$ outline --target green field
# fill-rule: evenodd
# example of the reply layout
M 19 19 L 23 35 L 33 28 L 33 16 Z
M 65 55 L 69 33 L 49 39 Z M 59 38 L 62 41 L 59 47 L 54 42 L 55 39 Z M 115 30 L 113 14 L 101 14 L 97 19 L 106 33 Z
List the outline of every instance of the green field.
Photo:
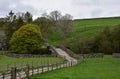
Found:
M 120 59 L 114 58 L 113 58 L 110 56 L 106 56 L 103 58 L 90 58 L 86 59 L 80 64 L 76 66 L 62 69 L 53 71 L 51 72 L 49 72 L 37 75 L 31 77 L 30 79 L 120 79 Z
M 115 26 L 120 24 L 120 17 L 115 17 L 117 18 L 104 18 L 92 19 L 88 19 L 74 20 L 73 32 L 68 35 L 65 39 L 61 38 L 59 37 L 61 37 L 60 34 L 56 33 L 55 33 L 49 37 L 49 41 L 50 39 L 49 43 L 54 45 L 59 43 L 63 41 L 70 42 L 72 42 L 70 39 L 77 37 L 79 39 L 81 39 L 89 37 L 93 37 L 101 31 L 102 31 L 102 29 L 106 27 L 110 27 L 111 29 L 115 27 Z
M 18 68 L 24 67 L 28 64 L 35 66 L 39 65 L 48 64 L 48 61 L 50 63 L 54 63 L 59 62 L 64 60 L 62 58 L 54 57 L 47 57 L 33 58 L 15 58 L 3 56 L 0 56 L 0 72 L 7 71 L 5 70 L 10 70 L 12 66 L 13 67 L 16 66 Z

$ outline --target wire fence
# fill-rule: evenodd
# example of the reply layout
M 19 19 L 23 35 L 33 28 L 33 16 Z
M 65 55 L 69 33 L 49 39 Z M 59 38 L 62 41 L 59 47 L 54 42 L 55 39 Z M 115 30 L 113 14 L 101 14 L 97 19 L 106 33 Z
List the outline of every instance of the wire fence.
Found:
M 21 66 L 17 67 L 16 63 L 13 67 L 9 67 L 8 70 L 8 71 L 0 73 L 0 79 L 20 79 L 25 78 L 29 79 L 30 77 L 31 76 L 35 74 L 37 74 L 50 71 L 57 69 L 60 69 L 61 68 L 73 66 L 82 62 L 84 60 L 82 59 L 78 60 L 77 62 L 75 61 L 71 61 L 73 60 L 69 61 L 64 60 L 56 62 L 51 62 L 51 60 L 46 63 L 43 62 L 42 64 L 38 64 L 40 63 L 38 62 L 33 63 L 35 62 L 32 63 L 24 63 L 27 65 L 22 66 L 22 63 Z

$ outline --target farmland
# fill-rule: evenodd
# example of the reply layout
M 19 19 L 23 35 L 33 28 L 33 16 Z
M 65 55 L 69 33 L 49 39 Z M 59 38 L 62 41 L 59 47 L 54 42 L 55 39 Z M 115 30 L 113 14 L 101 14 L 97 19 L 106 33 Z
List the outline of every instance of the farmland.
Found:
M 53 71 L 51 72 L 45 73 L 38 75 L 33 76 L 29 79 L 120 79 L 119 72 L 120 74 L 120 66 L 119 68 L 120 64 L 120 59 L 114 58 L 111 57 L 113 56 L 106 56 L 103 58 L 92 58 L 84 59 L 84 61 L 80 64 L 79 64 L 76 66 L 62 69 Z
M 55 45 L 64 41 L 66 44 L 70 44 L 66 42 L 70 42 L 73 43 L 73 41 L 71 41 L 71 39 L 77 37 L 79 39 L 81 39 L 93 37 L 96 35 L 106 27 L 110 27 L 108 28 L 112 29 L 118 25 L 120 24 L 120 17 L 112 17 L 110 18 L 103 18 L 89 19 L 84 19 L 74 20 L 73 23 L 74 24 L 72 29 L 74 30 L 67 36 L 66 37 L 65 39 L 61 38 L 61 36 L 57 33 L 53 33 L 49 38 L 50 41 L 49 42 L 50 44 Z
M 0 56 L 0 72 L 6 71 L 12 69 L 10 68 L 15 66 L 19 68 L 22 67 L 24 67 L 28 64 L 35 66 L 38 65 L 43 65 L 49 63 L 47 62 L 53 63 L 58 62 L 64 60 L 62 58 L 56 57 L 47 57 L 33 58 L 15 58 L 4 56 Z

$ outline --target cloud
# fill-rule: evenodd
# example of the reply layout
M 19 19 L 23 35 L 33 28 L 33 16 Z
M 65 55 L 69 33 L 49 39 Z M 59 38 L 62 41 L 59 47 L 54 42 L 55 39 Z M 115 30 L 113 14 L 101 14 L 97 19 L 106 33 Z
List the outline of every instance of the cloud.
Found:
M 5 16 L 9 14 L 7 13 L 11 10 L 13 10 L 15 13 L 20 12 L 24 12 L 28 11 L 34 14 L 37 12 L 35 12 L 36 10 L 34 7 L 30 6 L 29 6 L 22 4 L 20 0 L 14 0 L 10 1 L 6 0 L 1 0 L 0 3 L 0 16 Z
M 15 12 L 24 12 L 28 11 L 32 13 L 34 15 L 34 19 L 35 18 L 41 15 L 42 13 L 47 12 L 49 13 L 50 12 L 54 10 L 58 10 L 62 12 L 63 14 L 67 13 L 71 14 L 74 18 L 93 18 L 107 16 L 119 16 L 120 14 L 120 8 L 119 10 L 120 5 L 118 4 L 120 4 L 120 0 L 66 0 L 68 1 L 64 0 L 28 0 L 30 1 L 26 0 L 0 0 L 0 16 L 4 16 L 8 14 L 7 13 L 11 10 L 13 10 Z
M 95 17 L 102 16 L 103 12 L 103 11 L 104 10 L 100 9 L 96 8 L 98 9 L 93 10 L 91 14 L 92 17 Z
M 72 4 L 74 7 L 75 5 L 77 9 L 78 9 L 80 10 L 76 13 L 78 13 L 82 15 L 80 18 L 90 18 L 103 17 L 118 16 L 120 15 L 119 13 L 120 11 L 119 7 L 120 7 L 119 3 L 120 5 L 120 1 L 118 0 L 103 0 L 105 1 L 99 0 L 74 0 Z

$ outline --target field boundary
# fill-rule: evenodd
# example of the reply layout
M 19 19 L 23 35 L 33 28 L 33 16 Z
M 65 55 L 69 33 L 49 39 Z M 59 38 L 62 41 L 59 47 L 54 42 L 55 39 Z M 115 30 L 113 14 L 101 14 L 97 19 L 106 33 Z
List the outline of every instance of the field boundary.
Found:
M 59 48 L 55 48 L 54 51 L 58 53 L 60 55 L 58 52 L 59 52 L 60 49 L 62 53 L 63 51 L 63 55 L 60 56 L 61 57 L 65 59 L 64 61 L 60 61 L 52 64 L 49 62 L 47 64 L 41 65 L 41 66 L 36 64 L 36 66 L 32 66 L 28 64 L 27 63 L 26 67 L 22 68 L 12 67 L 10 71 L 9 72 L 1 73 L 0 75 L 0 79 L 17 79 L 28 78 L 26 79 L 30 78 L 30 76 L 37 74 L 44 73 L 45 72 L 52 71 L 58 69 L 65 68 L 66 67 L 70 67 L 78 64 L 82 62 L 83 60 L 84 59 L 77 60 L 71 57 L 65 52 L 61 49 Z

